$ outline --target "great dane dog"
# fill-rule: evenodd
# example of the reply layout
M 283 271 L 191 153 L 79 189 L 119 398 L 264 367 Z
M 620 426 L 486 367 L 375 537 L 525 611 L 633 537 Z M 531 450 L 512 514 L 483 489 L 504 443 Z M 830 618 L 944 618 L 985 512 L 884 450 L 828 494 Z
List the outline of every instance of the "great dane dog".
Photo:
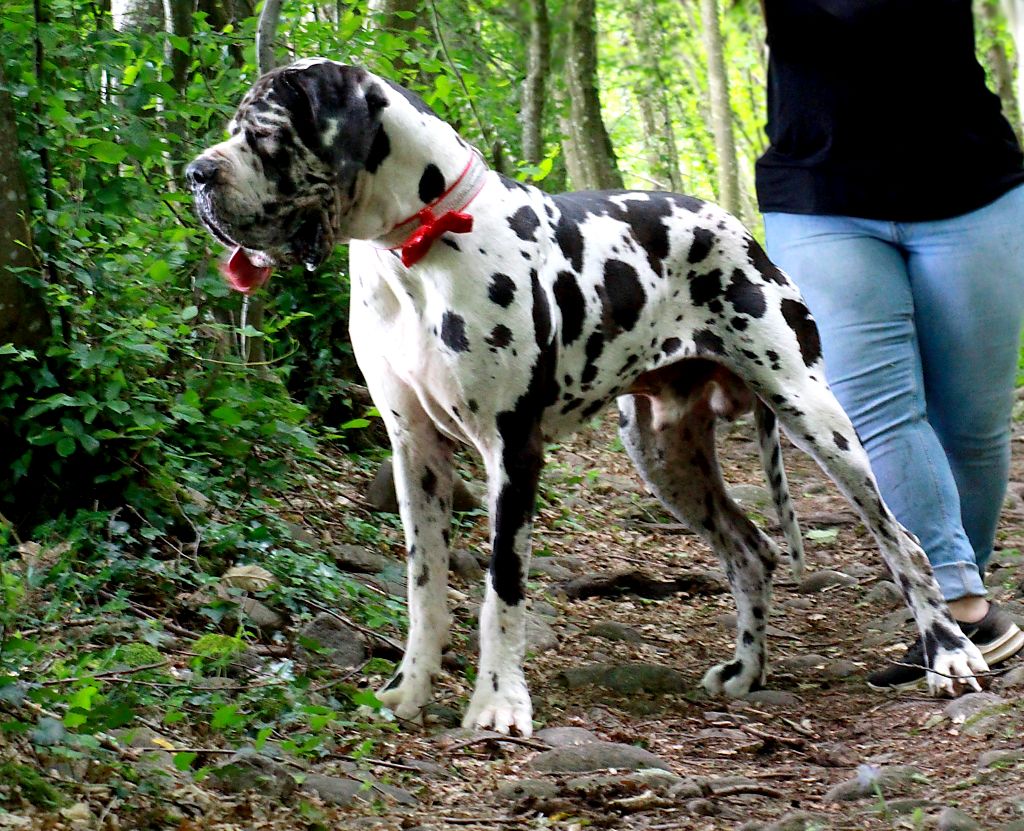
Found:
M 618 401 L 622 440 L 644 481 L 671 511 L 708 541 L 723 562 L 739 612 L 735 655 L 707 671 L 703 683 L 711 693 L 742 696 L 765 680 L 765 630 L 777 549 L 727 495 L 714 452 L 714 421 L 745 399 L 754 403 L 766 470 L 796 559 L 801 552 L 783 476 L 776 417 L 794 442 L 814 457 L 848 497 L 874 536 L 924 636 L 933 692 L 956 693 L 987 665 L 947 612 L 921 548 L 886 509 L 854 429 L 825 383 L 817 329 L 797 290 L 738 221 L 712 204 L 678 194 L 632 191 L 570 193 L 552 196 L 490 171 L 478 153 L 415 95 L 363 69 L 316 57 L 265 74 L 242 100 L 225 140 L 202 153 L 186 170 L 200 216 L 214 236 L 234 250 L 224 272 L 238 290 L 252 291 L 268 278 L 272 266 L 300 263 L 315 270 L 339 243 L 351 244 L 351 335 L 355 353 L 393 444 L 395 477 L 408 555 L 410 630 L 402 666 L 378 697 L 400 717 L 416 719 L 429 699 L 449 627 L 446 599 L 454 449 L 461 442 L 477 449 L 487 469 L 492 553 L 481 612 L 480 667 L 464 724 L 531 735 L 532 707 L 523 672 L 525 589 L 531 550 L 531 524 L 545 442 L 577 429 L 614 398 Z

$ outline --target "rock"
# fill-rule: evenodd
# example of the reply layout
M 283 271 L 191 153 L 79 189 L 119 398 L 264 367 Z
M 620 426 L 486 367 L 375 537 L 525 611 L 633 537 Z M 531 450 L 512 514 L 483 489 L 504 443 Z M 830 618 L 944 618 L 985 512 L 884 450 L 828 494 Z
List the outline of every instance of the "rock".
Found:
M 555 773 L 587 772 L 612 768 L 624 770 L 635 770 L 647 768 L 656 768 L 669 771 L 669 765 L 653 753 L 632 745 L 600 741 L 588 744 L 554 748 L 540 753 L 528 763 L 528 767 L 542 772 Z
M 835 679 L 847 678 L 861 673 L 862 669 L 852 662 L 844 659 L 834 659 L 826 662 L 820 673 L 825 677 Z
M 542 616 L 552 618 L 556 618 L 559 616 L 559 612 L 554 606 L 547 602 L 539 600 L 534 600 L 529 607 L 529 611 Z
M 550 799 L 558 795 L 560 788 L 555 782 L 541 779 L 521 779 L 519 780 L 506 780 L 499 783 L 496 790 L 496 795 L 502 799 L 517 801 L 527 799 Z
M 451 571 L 467 582 L 478 582 L 483 579 L 484 569 L 473 553 L 465 549 L 455 549 L 450 552 L 449 567 Z
M 286 625 L 286 618 L 257 599 L 245 597 L 238 598 L 239 612 L 255 627 L 265 633 L 271 633 L 281 631 Z
M 364 498 L 367 506 L 374 510 L 390 513 L 398 513 L 398 505 L 395 490 L 392 460 L 387 458 L 381 465 L 373 481 L 367 490 Z M 455 479 L 453 497 L 453 510 L 462 512 L 479 509 L 482 505 L 480 498 L 472 491 L 466 482 L 456 475 Z
M 841 567 L 839 571 L 860 581 L 870 579 L 874 577 L 879 573 L 879 569 L 872 567 L 860 562 L 854 562 Z
M 558 589 L 571 599 L 584 599 L 595 596 L 614 597 L 631 594 L 654 599 L 664 599 L 680 592 L 704 596 L 722 594 L 730 590 L 723 574 L 714 571 L 696 569 L 653 577 L 636 568 L 584 575 L 560 584 Z
M 769 490 L 761 485 L 743 484 L 737 484 L 728 488 L 728 495 L 742 507 L 746 509 L 754 509 L 763 510 L 772 506 L 772 496 Z
M 595 624 L 586 631 L 588 635 L 611 641 L 617 641 L 633 643 L 642 643 L 644 639 L 640 632 L 631 626 L 613 621 L 604 621 Z
M 985 710 L 1004 703 L 1004 699 L 997 695 L 985 692 L 965 694 L 949 702 L 944 711 L 945 715 L 956 724 L 962 724 L 969 719 Z
M 320 797 L 325 803 L 344 807 L 349 805 L 357 798 L 370 803 L 374 797 L 374 792 L 368 783 L 352 779 L 311 773 L 306 775 L 299 787 L 303 791 L 314 793 Z
M 1024 750 L 1010 749 L 997 749 L 984 752 L 980 755 L 976 766 L 982 770 L 994 767 L 1008 767 L 1024 760 Z
M 780 670 L 793 674 L 804 674 L 810 671 L 824 667 L 828 660 L 825 656 L 809 653 L 809 654 L 789 656 L 780 659 L 775 662 L 775 666 Z
M 891 580 L 880 580 L 866 593 L 864 598 L 868 603 L 883 604 L 900 604 L 905 601 L 898 587 Z
M 954 807 L 945 807 L 938 816 L 936 827 L 938 831 L 980 831 L 981 827 L 975 820 L 965 813 Z
M 1024 689 L 1024 664 L 1014 668 L 1000 677 L 994 685 L 1003 690 L 1014 689 Z
M 906 606 L 902 606 L 880 619 L 868 623 L 867 628 L 889 633 L 901 632 L 906 626 L 914 620 L 910 611 Z M 911 638 L 915 636 L 908 632 L 906 637 Z
M 825 802 L 852 801 L 862 799 L 876 797 L 879 789 L 885 797 L 899 796 L 915 789 L 928 780 L 918 768 L 911 766 L 894 766 L 882 768 L 861 764 L 856 777 L 839 783 L 828 790 L 824 797 Z
M 823 569 L 810 574 L 797 585 L 795 590 L 799 593 L 806 594 L 816 593 L 833 586 L 848 586 L 857 585 L 859 581 L 854 577 L 835 570 Z
M 539 730 L 534 734 L 534 738 L 552 747 L 561 747 L 579 745 L 601 741 L 595 734 L 588 730 L 576 727 L 552 727 Z
M 341 571 L 352 573 L 377 574 L 382 572 L 389 567 L 396 564 L 395 560 L 358 545 L 338 544 L 327 549 Z
M 252 592 L 257 592 L 266 590 L 277 584 L 276 577 L 266 569 L 256 565 L 234 566 L 224 573 L 220 579 L 220 583 L 225 586 Z
M 686 782 L 682 778 L 669 771 L 656 768 L 649 768 L 623 774 L 590 774 L 573 778 L 565 782 L 565 789 L 579 796 L 594 796 L 604 799 L 611 789 L 624 789 L 637 793 L 650 790 L 660 794 L 667 794 Z M 702 795 L 699 786 L 696 790 L 696 796 Z
M 139 766 L 151 769 L 157 768 L 172 772 L 176 771 L 171 753 L 165 749 L 170 744 L 168 740 L 147 727 L 135 727 L 115 732 L 116 737 L 130 748 L 142 750 L 139 756 Z
M 655 694 L 678 693 L 686 691 L 685 677 L 676 670 L 659 665 L 636 662 L 620 664 L 597 664 L 563 670 L 556 676 L 556 680 L 571 689 L 589 686 L 599 686 L 622 694 L 650 693 Z
M 281 800 L 288 798 L 296 790 L 296 783 L 286 768 L 266 757 L 252 753 L 236 753 L 228 760 L 216 766 L 211 773 L 209 779 L 211 786 L 226 793 L 238 793 L 256 789 L 263 796 Z
M 797 695 L 786 691 L 776 690 L 759 690 L 748 693 L 741 701 L 749 702 L 761 705 L 771 705 L 785 707 L 797 707 L 802 706 L 803 702 Z
M 525 622 L 527 651 L 536 654 L 557 648 L 559 644 L 558 637 L 551 625 L 545 618 L 527 612 Z
M 829 820 L 825 815 L 803 811 L 794 811 L 785 814 L 775 821 L 765 826 L 764 831 L 810 831 L 810 829 L 823 829 L 829 827 Z
M 366 649 L 365 640 L 360 632 L 346 625 L 327 613 L 321 613 L 298 632 L 298 644 L 295 649 L 296 657 L 307 664 L 316 666 L 327 664 L 345 668 L 359 666 L 366 660 Z M 308 648 L 302 641 L 314 642 Z
M 538 557 L 531 560 L 529 572 L 530 576 L 546 576 L 554 580 L 564 581 L 573 578 L 573 572 L 557 562 L 555 558 L 547 557 Z
M 294 540 L 315 548 L 319 546 L 319 540 L 307 529 L 303 525 L 287 520 L 283 520 L 283 524 L 287 529 Z
M 451 707 L 436 703 L 429 703 L 423 710 L 424 720 L 425 724 L 430 724 L 441 725 L 445 727 L 458 727 L 461 723 L 461 715 L 459 711 Z

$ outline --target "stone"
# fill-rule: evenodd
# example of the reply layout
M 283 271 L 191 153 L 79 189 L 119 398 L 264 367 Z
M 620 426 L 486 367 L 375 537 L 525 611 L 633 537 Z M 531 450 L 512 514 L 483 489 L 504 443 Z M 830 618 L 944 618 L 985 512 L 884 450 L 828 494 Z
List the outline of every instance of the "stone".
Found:
M 350 573 L 379 574 L 389 567 L 396 564 L 395 560 L 358 545 L 338 544 L 327 548 L 328 552 L 333 558 L 337 567 L 342 571 Z
M 944 710 L 945 715 L 956 724 L 961 724 L 985 710 L 1004 703 L 1004 699 L 997 695 L 985 692 L 974 692 L 965 694 L 949 702 Z
M 810 671 L 823 667 L 828 661 L 827 657 L 813 653 L 783 657 L 774 662 L 774 666 L 778 669 L 793 674 L 804 674 Z
M 262 602 L 254 598 L 246 597 L 238 597 L 237 601 L 239 613 L 252 625 L 264 633 L 271 633 L 281 631 L 285 626 L 287 621 L 285 617 Z
M 545 576 L 555 580 L 564 581 L 572 578 L 574 573 L 567 568 L 557 562 L 555 558 L 545 557 L 538 557 L 531 560 L 529 572 L 529 576 Z
M 452 572 L 467 582 L 478 582 L 482 580 L 484 575 L 484 569 L 473 553 L 465 549 L 455 549 L 450 552 L 449 568 Z
M 814 572 L 803 579 L 795 588 L 798 593 L 807 594 L 815 593 L 834 586 L 851 586 L 856 585 L 860 582 L 856 578 L 838 571 L 827 569 L 823 569 Z
M 994 685 L 1003 690 L 1014 689 L 1024 689 L 1024 665 L 1020 665 L 1012 669 L 1000 677 Z
M 826 815 L 804 811 L 793 811 L 785 814 L 773 822 L 765 826 L 764 831 L 808 831 L 812 829 L 823 829 L 829 827 L 830 823 Z
M 770 491 L 763 486 L 750 484 L 737 484 L 728 488 L 728 495 L 742 507 L 746 509 L 751 509 L 763 510 L 772 506 L 772 497 Z
M 954 807 L 946 807 L 939 814 L 936 825 L 937 831 L 980 831 L 981 827 L 975 820 L 965 813 Z
M 600 740 L 595 734 L 588 730 L 576 727 L 552 727 L 539 730 L 534 735 L 535 739 L 552 747 L 564 747 L 592 743 Z
M 827 802 L 843 802 L 876 797 L 879 789 L 886 798 L 894 796 L 901 796 L 916 789 L 928 780 L 917 767 L 903 765 L 879 768 L 862 764 L 856 777 L 839 783 L 828 790 L 823 798 Z
M 550 799 L 558 795 L 560 790 L 558 785 L 553 781 L 538 779 L 521 779 L 517 780 L 506 780 L 499 783 L 496 790 L 496 795 L 502 799 L 517 801 L 528 799 Z
M 984 770 L 995 767 L 1009 767 L 1015 765 L 1016 763 L 1024 761 L 1024 750 L 1010 749 L 997 749 L 984 752 L 980 755 L 977 763 L 977 767 Z
M 308 665 L 319 666 L 328 664 L 344 668 L 360 666 L 366 659 L 366 646 L 364 637 L 359 631 L 348 626 L 327 613 L 321 613 L 299 631 L 297 639 L 296 657 Z M 302 641 L 313 642 L 314 648 L 307 647 Z
M 623 770 L 637 770 L 647 768 L 669 769 L 668 763 L 647 750 L 632 745 L 610 742 L 600 741 L 587 744 L 561 747 L 541 752 L 528 763 L 528 767 L 535 770 L 550 773 L 581 773 L 612 768 Z
M 669 771 L 656 768 L 649 768 L 623 774 L 590 774 L 573 778 L 565 783 L 565 790 L 573 791 L 580 795 L 601 797 L 613 788 L 624 788 L 638 793 L 648 789 L 660 794 L 667 794 L 685 782 L 682 778 Z M 702 793 L 698 787 L 696 795 L 698 796 Z
M 597 664 L 563 670 L 556 677 L 556 681 L 572 689 L 589 686 L 599 686 L 622 694 L 650 693 L 654 694 L 681 693 L 687 689 L 685 677 L 676 670 L 659 665 L 637 662 L 620 664 Z
M 374 792 L 368 783 L 348 778 L 330 776 L 311 773 L 305 775 L 299 787 L 303 791 L 314 793 L 322 799 L 325 803 L 344 807 L 349 805 L 357 798 L 368 802 L 372 800 Z
M 898 587 L 890 580 L 880 580 L 866 593 L 864 598 L 868 603 L 887 605 L 903 603 L 904 599 Z
M 424 720 L 425 724 L 441 725 L 445 727 L 458 727 L 461 723 L 461 715 L 459 711 L 451 707 L 433 702 L 426 705 L 423 710 Z
M 386 459 L 381 465 L 373 481 L 370 485 L 364 497 L 367 506 L 373 510 L 390 513 L 399 513 L 395 486 L 392 459 Z M 453 494 L 453 510 L 461 512 L 476 510 L 482 507 L 481 499 L 460 476 L 456 475 Z
M 797 695 L 786 691 L 776 690 L 758 690 L 749 693 L 743 697 L 742 701 L 753 703 L 760 705 L 769 705 L 785 707 L 797 707 L 802 706 L 803 702 Z
M 239 793 L 252 790 L 259 791 L 262 796 L 283 800 L 288 798 L 295 790 L 297 786 L 289 771 L 283 766 L 264 756 L 253 753 L 238 753 L 214 768 L 208 780 L 213 787 L 226 793 Z
M 839 571 L 853 577 L 859 581 L 873 578 L 879 573 L 879 569 L 872 567 L 860 562 L 854 562 L 841 567 Z
M 529 607 L 529 611 L 542 616 L 552 618 L 557 618 L 559 614 L 558 610 L 551 604 L 545 601 L 534 600 Z
M 613 621 L 603 621 L 593 625 L 586 631 L 587 635 L 611 641 L 618 641 L 632 643 L 642 643 L 644 639 L 640 632 L 631 626 Z
M 527 652 L 537 654 L 557 648 L 559 644 L 559 639 L 551 625 L 545 618 L 528 612 L 525 621 Z

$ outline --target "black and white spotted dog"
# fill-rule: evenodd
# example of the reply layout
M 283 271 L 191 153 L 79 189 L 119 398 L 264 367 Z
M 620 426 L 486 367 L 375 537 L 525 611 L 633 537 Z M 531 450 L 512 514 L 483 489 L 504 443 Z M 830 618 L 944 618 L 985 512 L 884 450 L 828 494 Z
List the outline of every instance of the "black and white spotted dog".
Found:
M 524 598 L 535 497 L 546 441 L 578 428 L 613 399 L 618 399 L 622 440 L 645 482 L 677 517 L 703 535 L 723 561 L 739 611 L 735 656 L 707 671 L 703 684 L 713 693 L 741 696 L 765 680 L 765 630 L 777 549 L 726 494 L 713 447 L 715 418 L 745 399 L 754 401 L 764 460 L 795 558 L 800 559 L 799 536 L 785 489 L 776 422 L 836 480 L 875 537 L 924 635 L 932 690 L 953 693 L 987 666 L 947 612 L 922 551 L 884 505 L 851 424 L 824 382 L 817 330 L 798 292 L 738 221 L 711 204 L 677 194 L 637 192 L 546 194 L 489 171 L 477 153 L 414 95 L 364 70 L 314 58 L 266 74 L 247 94 L 230 126 L 230 138 L 201 154 L 187 169 L 199 214 L 214 236 L 234 249 L 225 273 L 237 288 L 248 292 L 266 280 L 273 264 L 320 265 L 336 244 L 350 242 L 353 347 L 393 444 L 396 481 L 408 552 L 410 632 L 401 668 L 379 697 L 401 717 L 416 719 L 429 699 L 449 627 L 446 598 L 454 449 L 460 442 L 477 448 L 488 470 L 492 556 L 480 618 L 481 644 L 477 683 L 464 721 L 468 725 L 531 734 L 531 703 L 524 677 Z

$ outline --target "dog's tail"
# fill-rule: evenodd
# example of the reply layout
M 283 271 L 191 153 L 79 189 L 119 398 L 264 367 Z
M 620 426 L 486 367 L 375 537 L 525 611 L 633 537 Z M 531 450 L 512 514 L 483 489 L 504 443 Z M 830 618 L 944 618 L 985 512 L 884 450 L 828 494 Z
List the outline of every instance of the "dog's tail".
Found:
M 762 463 L 782 530 L 788 544 L 793 577 L 797 580 L 801 578 L 804 567 L 804 555 L 803 542 L 790 494 L 782 456 L 779 430 L 775 413 L 759 399 L 755 399 L 754 412 L 757 429 L 759 447 Z

